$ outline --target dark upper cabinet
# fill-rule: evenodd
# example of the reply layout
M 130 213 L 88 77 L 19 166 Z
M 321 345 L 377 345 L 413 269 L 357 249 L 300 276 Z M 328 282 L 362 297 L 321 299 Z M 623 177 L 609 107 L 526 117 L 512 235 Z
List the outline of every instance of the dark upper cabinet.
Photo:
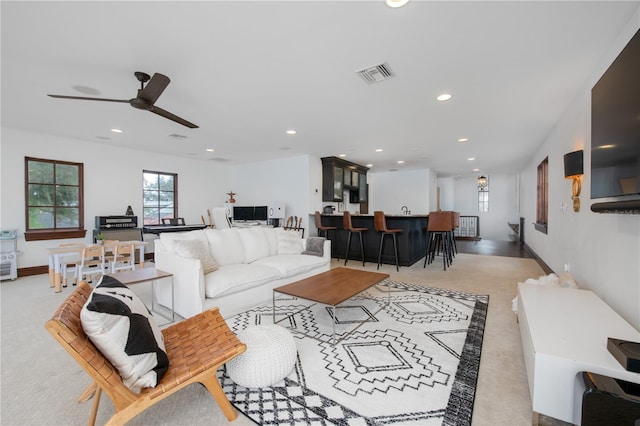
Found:
M 338 202 L 344 201 L 343 196 L 344 190 L 356 191 L 358 196 L 358 202 L 362 202 L 366 201 L 366 174 L 368 169 L 363 166 L 343 160 L 337 157 L 327 157 L 322 158 L 323 184 L 322 201 Z

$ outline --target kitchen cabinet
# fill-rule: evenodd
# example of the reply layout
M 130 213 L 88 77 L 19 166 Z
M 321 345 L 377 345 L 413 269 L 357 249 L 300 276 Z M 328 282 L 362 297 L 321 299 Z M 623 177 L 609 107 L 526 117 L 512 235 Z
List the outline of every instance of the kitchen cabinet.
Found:
M 369 168 L 335 157 L 324 157 L 322 159 L 323 182 L 322 201 L 337 202 L 345 201 L 343 197 L 343 193 L 345 189 L 351 191 L 357 192 L 357 202 L 366 202 L 366 174 Z

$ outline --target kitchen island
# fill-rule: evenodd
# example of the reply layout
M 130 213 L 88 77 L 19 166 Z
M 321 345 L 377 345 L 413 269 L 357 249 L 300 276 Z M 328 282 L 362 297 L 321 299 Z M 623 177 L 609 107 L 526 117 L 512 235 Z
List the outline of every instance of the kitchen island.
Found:
M 410 266 L 425 256 L 426 250 L 426 231 L 428 219 L 428 215 L 385 215 L 388 229 L 398 228 L 404 230 L 397 235 L 398 255 L 399 266 Z M 367 262 L 377 263 L 381 233 L 375 231 L 373 215 L 361 215 L 351 214 L 353 227 L 363 227 L 369 229 L 362 233 L 365 258 Z M 335 233 L 335 239 L 332 234 L 332 256 L 344 259 L 348 236 L 348 232 L 343 229 L 343 214 L 338 213 L 334 214 L 322 214 L 322 224 L 328 226 L 335 226 L 339 229 Z M 384 247 L 381 262 L 387 264 L 395 264 L 395 259 L 393 247 L 393 241 L 391 237 L 385 237 Z M 357 262 L 361 259 L 359 236 L 354 233 L 351 240 L 349 260 Z

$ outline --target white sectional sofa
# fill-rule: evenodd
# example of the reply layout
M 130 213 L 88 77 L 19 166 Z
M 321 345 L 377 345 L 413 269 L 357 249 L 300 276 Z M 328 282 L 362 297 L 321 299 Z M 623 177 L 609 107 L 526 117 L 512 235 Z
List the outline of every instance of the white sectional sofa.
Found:
M 213 307 L 218 306 L 223 317 L 228 317 L 263 302 L 272 300 L 272 289 L 326 271 L 330 269 L 331 244 L 329 240 L 313 240 L 313 254 L 307 254 L 307 240 L 301 238 L 299 233 L 281 228 L 249 227 L 250 228 L 208 229 L 179 233 L 162 233 L 155 243 L 155 262 L 156 268 L 173 274 L 175 313 L 186 318 Z M 163 306 L 171 307 L 171 288 L 167 285 L 156 285 L 156 300 Z

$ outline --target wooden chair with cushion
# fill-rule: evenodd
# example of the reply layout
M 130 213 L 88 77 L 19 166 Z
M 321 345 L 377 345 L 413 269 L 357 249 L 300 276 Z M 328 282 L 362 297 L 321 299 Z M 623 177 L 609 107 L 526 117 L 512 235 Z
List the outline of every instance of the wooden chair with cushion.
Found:
M 324 237 L 331 240 L 329 232 L 331 231 L 333 235 L 332 250 L 335 244 L 335 232 L 338 228 L 335 226 L 326 226 L 322 224 L 322 220 L 320 212 L 316 210 L 315 215 L 315 224 L 318 232 L 318 236 L 322 236 L 321 231 L 325 232 L 324 233 Z M 335 259 L 339 259 L 338 255 Z
M 376 232 L 381 232 L 381 238 L 380 243 L 377 269 L 379 269 L 381 261 L 381 257 L 383 249 L 384 239 L 385 236 L 390 235 L 393 237 L 395 260 L 396 262 L 396 268 L 399 272 L 399 265 L 397 245 L 397 239 L 396 234 L 400 233 L 404 230 L 400 229 L 391 229 L 387 228 L 386 219 L 385 215 L 383 211 L 374 211 L 374 225 Z
M 113 255 L 110 261 L 111 264 L 110 269 L 112 273 L 124 270 L 135 270 L 135 246 L 131 243 L 118 242 L 112 249 Z
M 344 210 L 343 217 L 343 226 L 344 230 L 349 232 L 347 240 L 347 244 L 345 254 L 345 261 L 344 265 L 346 266 L 348 261 L 351 238 L 353 233 L 358 233 L 360 240 L 360 244 L 363 266 L 365 266 L 365 259 L 363 242 L 362 233 L 368 230 L 368 228 L 362 227 L 355 227 L 353 226 L 350 212 Z
M 124 384 L 117 370 L 97 349 L 84 333 L 80 318 L 80 312 L 92 292 L 92 288 L 82 281 L 72 294 L 65 300 L 45 327 L 63 347 L 80 365 L 93 380 L 97 387 L 89 424 L 94 425 L 102 390 L 106 393 L 112 401 L 116 411 L 106 424 L 122 425 L 155 404 L 189 385 L 197 382 L 203 384 L 217 402 L 229 421 L 234 420 L 237 414 L 225 395 L 216 377 L 216 372 L 220 366 L 246 350 L 245 346 L 228 327 L 216 308 L 204 312 L 162 330 L 167 355 L 169 359 L 169 368 L 157 386 L 152 388 L 144 388 L 140 394 L 135 393 Z

